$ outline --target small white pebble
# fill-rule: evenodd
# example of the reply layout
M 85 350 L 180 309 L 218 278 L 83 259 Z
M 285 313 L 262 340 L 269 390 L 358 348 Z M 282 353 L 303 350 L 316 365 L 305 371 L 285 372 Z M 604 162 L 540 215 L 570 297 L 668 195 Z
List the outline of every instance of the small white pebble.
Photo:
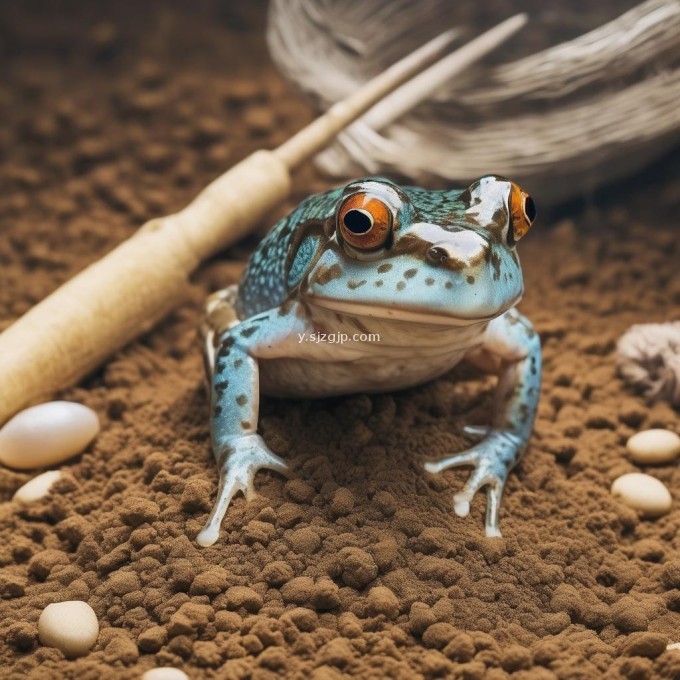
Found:
M 53 470 L 42 473 L 30 480 L 18 489 L 13 496 L 13 500 L 22 504 L 28 504 L 39 500 L 48 494 L 53 484 L 63 476 L 61 470 Z
M 643 516 L 653 518 L 667 513 L 670 509 L 672 501 L 671 495 L 665 485 L 657 479 L 649 475 L 641 473 L 629 473 L 621 476 L 614 481 L 611 488 L 612 494 L 620 498 L 626 505 L 639 511 Z
M 158 668 L 151 669 L 145 672 L 142 677 L 142 680 L 188 680 L 188 677 L 186 673 L 179 669 L 171 667 L 156 667 Z
M 99 624 L 94 611 L 85 601 L 66 601 L 48 605 L 43 611 L 38 622 L 38 631 L 40 640 L 43 645 L 54 647 L 60 650 L 68 657 L 75 657 L 87 654 L 96 642 L 99 632 Z
M 98 433 L 100 428 L 98 415 L 91 409 L 75 402 L 53 401 L 29 408 L 17 414 L 0 429 L 0 462 L 10 467 L 21 469 L 33 469 L 57 464 L 82 452 Z
M 680 642 L 674 642 L 676 643 L 672 643 L 668 644 L 666 649 L 669 650 L 680 650 Z
M 627 442 L 627 448 L 635 462 L 643 464 L 663 463 L 673 461 L 680 453 L 680 436 L 670 430 L 660 429 L 649 429 L 633 435 Z

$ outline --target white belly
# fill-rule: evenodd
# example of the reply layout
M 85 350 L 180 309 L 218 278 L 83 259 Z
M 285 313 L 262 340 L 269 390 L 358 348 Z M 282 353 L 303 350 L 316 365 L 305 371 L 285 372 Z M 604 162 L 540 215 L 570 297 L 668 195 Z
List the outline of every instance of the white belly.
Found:
M 327 316 L 315 310 L 314 323 L 333 333 L 345 333 L 351 337 L 357 332 L 368 332 L 379 336 L 379 340 L 370 342 L 354 341 L 341 345 L 335 345 L 325 342 L 301 344 L 293 358 L 259 358 L 261 392 L 270 396 L 314 398 L 361 392 L 380 392 L 401 389 L 423 383 L 442 375 L 455 366 L 470 349 L 480 345 L 487 323 L 481 323 L 464 326 L 449 327 L 361 318 L 346 317 L 332 313 Z
M 333 362 L 309 361 L 298 359 L 280 359 L 260 361 L 260 386 L 263 393 L 272 396 L 310 398 L 318 398 L 358 392 L 383 392 L 401 389 L 429 381 L 453 368 L 462 358 L 465 352 L 458 352 L 443 359 L 420 361 L 412 354 L 408 357 L 387 362 L 374 357 L 364 357 L 355 361 Z

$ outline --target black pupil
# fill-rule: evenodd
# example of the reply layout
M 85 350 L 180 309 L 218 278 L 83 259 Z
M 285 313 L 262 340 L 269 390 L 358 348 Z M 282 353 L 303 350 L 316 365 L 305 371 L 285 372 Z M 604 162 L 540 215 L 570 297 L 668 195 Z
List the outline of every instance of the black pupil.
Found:
M 530 196 L 526 196 L 525 201 L 525 205 L 524 207 L 525 213 L 530 223 L 534 221 L 537 213 L 534 201 Z
M 369 231 L 372 226 L 372 221 L 369 215 L 359 210 L 353 209 L 346 213 L 343 219 L 344 226 L 350 231 L 355 234 L 363 234 Z

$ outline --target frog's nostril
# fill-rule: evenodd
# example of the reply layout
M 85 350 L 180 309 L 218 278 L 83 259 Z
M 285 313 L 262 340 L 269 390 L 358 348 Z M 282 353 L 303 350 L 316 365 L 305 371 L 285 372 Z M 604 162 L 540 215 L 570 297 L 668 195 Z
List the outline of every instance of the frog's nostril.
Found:
M 429 248 L 427 252 L 427 258 L 432 262 L 436 264 L 441 264 L 445 263 L 449 256 L 447 250 L 442 247 L 438 246 L 434 246 Z

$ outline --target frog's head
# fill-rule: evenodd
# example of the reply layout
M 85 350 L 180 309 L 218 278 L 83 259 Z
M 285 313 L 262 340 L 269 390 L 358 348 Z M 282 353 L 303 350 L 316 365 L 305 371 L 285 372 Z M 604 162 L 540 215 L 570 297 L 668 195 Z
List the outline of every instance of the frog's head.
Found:
M 517 303 L 523 292 L 523 278 L 515 246 L 530 227 L 536 215 L 531 197 L 514 183 L 502 177 L 490 175 L 478 179 L 463 191 L 430 191 L 414 188 L 403 188 L 383 179 L 370 179 L 353 182 L 346 187 L 337 204 L 334 215 L 326 222 L 327 245 L 307 277 L 306 295 L 311 303 L 338 311 L 385 318 L 444 324 L 464 324 L 496 317 Z

